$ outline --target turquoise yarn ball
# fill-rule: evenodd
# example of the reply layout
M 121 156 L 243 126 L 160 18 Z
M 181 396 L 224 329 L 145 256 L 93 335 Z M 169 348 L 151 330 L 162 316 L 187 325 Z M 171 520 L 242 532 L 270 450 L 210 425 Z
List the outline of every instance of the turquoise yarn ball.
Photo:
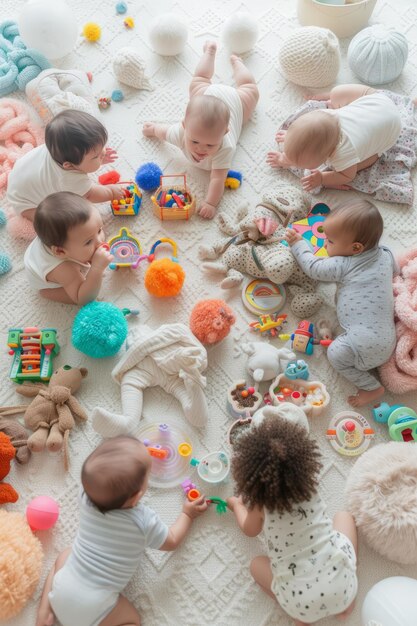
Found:
M 5 214 L 3 210 L 1 208 L 0 210 L 0 226 L 4 226 L 7 222 L 7 219 Z
M 95 358 L 104 358 L 112 356 L 117 353 L 127 337 L 128 327 L 127 322 L 121 310 L 111 303 L 93 301 L 80 309 L 74 320 L 72 330 L 72 342 L 74 347 L 88 356 Z
M 120 90 L 113 90 L 112 94 L 111 95 L 111 99 L 115 102 L 120 102 L 124 99 L 124 95 L 122 91 Z
M 11 270 L 12 266 L 10 259 L 7 254 L 0 254 L 0 275 L 1 275 L 5 274 Z
M 127 11 L 127 5 L 126 3 L 122 1 L 123 2 L 118 2 L 115 7 L 118 14 L 125 14 Z

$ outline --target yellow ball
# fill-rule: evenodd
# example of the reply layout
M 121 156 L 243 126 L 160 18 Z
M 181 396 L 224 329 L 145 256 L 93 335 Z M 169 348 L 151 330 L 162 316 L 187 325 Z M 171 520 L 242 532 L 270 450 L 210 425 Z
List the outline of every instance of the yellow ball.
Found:
M 101 28 L 98 24 L 91 22 L 84 24 L 83 30 L 82 32 L 84 37 L 89 41 L 94 42 L 99 40 L 101 36 Z

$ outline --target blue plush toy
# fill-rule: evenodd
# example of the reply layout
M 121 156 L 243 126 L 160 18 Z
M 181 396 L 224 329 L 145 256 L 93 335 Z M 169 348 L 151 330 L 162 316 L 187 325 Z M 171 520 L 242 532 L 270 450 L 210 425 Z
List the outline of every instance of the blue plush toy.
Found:
M 111 303 L 93 301 L 80 309 L 74 320 L 72 330 L 72 342 L 75 348 L 87 355 L 94 358 L 103 358 L 112 356 L 117 353 L 127 337 L 128 328 L 125 316 L 129 314 L 138 314 L 138 311 L 126 309 L 121 310 Z
M 135 180 L 138 186 L 142 189 L 146 191 L 152 191 L 156 189 L 160 184 L 160 179 L 163 173 L 160 167 L 156 164 L 152 162 L 144 164 L 140 166 L 136 173 Z
M 0 275 L 1 275 L 5 274 L 11 270 L 12 266 L 10 259 L 8 255 L 4 253 L 0 253 Z M 7 220 L 5 215 L 3 211 L 0 208 L 0 225 L 1 227 L 5 225 Z

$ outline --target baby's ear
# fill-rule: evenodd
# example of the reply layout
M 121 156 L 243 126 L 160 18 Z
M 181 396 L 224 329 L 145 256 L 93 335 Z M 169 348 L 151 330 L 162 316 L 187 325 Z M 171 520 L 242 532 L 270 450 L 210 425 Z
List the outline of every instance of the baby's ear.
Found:
M 51 246 L 50 249 L 53 255 L 59 258 L 64 257 L 66 256 L 66 252 L 63 247 L 57 246 Z
M 63 169 L 67 170 L 71 170 L 74 169 L 74 165 L 70 162 L 66 161 L 62 164 Z

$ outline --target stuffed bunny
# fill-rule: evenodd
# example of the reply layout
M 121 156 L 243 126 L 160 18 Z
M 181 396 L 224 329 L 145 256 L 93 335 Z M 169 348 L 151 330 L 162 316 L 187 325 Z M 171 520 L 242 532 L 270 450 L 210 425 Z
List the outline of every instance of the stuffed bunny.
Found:
M 199 258 L 205 261 L 201 267 L 211 273 L 219 273 L 228 275 L 221 281 L 221 288 L 226 289 L 238 286 L 242 283 L 245 274 L 259 278 L 266 278 L 277 284 L 286 283 L 293 297 L 291 307 L 294 314 L 302 318 L 308 318 L 318 310 L 322 303 L 322 299 L 316 292 L 316 282 L 307 277 L 298 266 L 289 247 L 280 241 L 288 224 L 306 216 L 310 207 L 310 202 L 304 193 L 292 185 L 283 183 L 270 192 L 264 194 L 261 203 L 251 210 L 247 205 L 241 207 L 236 216 L 230 216 L 223 213 L 218 214 L 218 222 L 221 230 L 233 238 L 216 241 L 213 246 L 201 246 L 199 250 Z
M 279 349 L 272 345 L 267 343 L 254 341 L 242 344 L 241 347 L 242 351 L 249 355 L 246 368 L 249 374 L 256 383 L 272 380 L 282 373 L 289 361 L 293 360 L 297 357 L 292 351 L 287 348 L 281 348 Z
M 18 393 L 27 397 L 34 397 L 30 405 L 13 407 L 0 407 L 0 414 L 4 416 L 25 411 L 24 418 L 26 427 L 32 430 L 33 434 L 28 438 L 28 447 L 33 452 L 42 451 L 45 447 L 50 451 L 58 451 L 63 447 L 65 469 L 68 469 L 68 437 L 75 423 L 75 418 L 86 421 L 88 418 L 84 410 L 73 395 L 80 387 L 82 379 L 86 377 L 88 372 L 86 368 L 75 368 L 65 365 L 53 373 L 48 386 L 41 384 L 23 384 L 15 389 Z

